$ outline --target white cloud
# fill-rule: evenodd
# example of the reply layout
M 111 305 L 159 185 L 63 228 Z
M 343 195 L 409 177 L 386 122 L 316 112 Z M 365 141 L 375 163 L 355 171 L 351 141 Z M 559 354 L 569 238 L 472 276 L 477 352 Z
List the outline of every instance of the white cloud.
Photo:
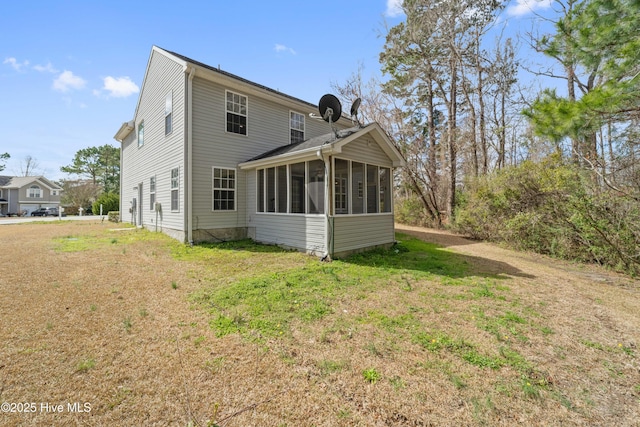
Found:
M 3 64 L 8 64 L 17 71 L 21 71 L 22 67 L 26 67 L 30 64 L 28 60 L 23 61 L 22 63 L 18 62 L 16 58 L 12 57 L 7 57 L 3 62 Z
M 284 45 L 280 44 L 275 44 L 274 50 L 279 53 L 282 52 L 287 52 L 293 55 L 296 55 L 296 51 L 293 49 Z
M 396 17 L 401 15 L 405 13 L 404 12 L 402 8 L 403 2 L 403 0 L 387 0 L 387 8 L 385 12 L 385 15 L 391 17 Z
M 552 4 L 553 0 L 516 0 L 514 5 L 507 7 L 506 13 L 510 16 L 520 17 L 538 10 L 542 10 L 550 8 Z
M 41 72 L 57 73 L 59 71 L 58 70 L 54 68 L 50 61 L 45 66 L 38 64 L 34 66 L 33 67 L 34 70 Z
M 124 98 L 139 92 L 139 87 L 128 77 L 122 77 L 116 78 L 108 76 L 103 79 L 104 83 L 103 90 L 109 92 L 109 97 Z M 101 91 L 94 91 L 94 95 L 99 95 Z
M 85 87 L 86 81 L 80 77 L 75 75 L 71 71 L 65 70 L 54 80 L 53 85 L 53 89 L 64 93 L 70 90 L 70 89 L 79 90 Z

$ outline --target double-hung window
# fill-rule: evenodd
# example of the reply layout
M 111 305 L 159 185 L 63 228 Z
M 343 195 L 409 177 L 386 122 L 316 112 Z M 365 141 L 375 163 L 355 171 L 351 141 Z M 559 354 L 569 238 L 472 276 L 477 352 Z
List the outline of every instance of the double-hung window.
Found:
M 236 209 L 236 204 L 235 200 L 236 196 L 236 169 L 213 167 L 213 204 L 212 211 L 232 211 Z
M 175 168 L 171 170 L 171 179 L 170 183 L 171 195 L 171 211 L 179 211 L 179 190 L 180 186 L 179 173 L 179 168 Z
M 290 111 L 290 140 L 291 144 L 304 141 L 305 119 L 304 115 L 296 112 Z
M 241 95 L 227 90 L 226 95 L 226 128 L 227 132 L 240 134 L 243 135 L 247 135 L 247 96 Z
M 138 147 L 142 147 L 144 144 L 144 120 L 138 124 Z
M 172 92 L 169 92 L 166 97 L 165 102 L 165 135 L 171 134 L 172 130 Z
M 157 177 L 154 176 L 150 177 L 149 189 L 150 193 L 150 201 L 149 206 L 150 204 L 150 210 L 154 210 L 155 208 L 156 196 L 156 178 Z
M 28 198 L 42 198 L 42 189 L 37 185 L 33 185 L 29 187 L 28 192 Z

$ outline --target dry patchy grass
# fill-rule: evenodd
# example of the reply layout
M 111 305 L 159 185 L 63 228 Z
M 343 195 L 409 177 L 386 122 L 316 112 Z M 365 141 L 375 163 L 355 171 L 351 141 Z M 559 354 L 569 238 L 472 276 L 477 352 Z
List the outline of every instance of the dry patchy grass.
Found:
M 538 256 L 513 252 L 439 232 L 404 227 L 401 231 L 444 246 L 423 243 L 404 234 L 395 250 L 374 252 L 325 265 L 307 256 L 249 242 L 187 247 L 162 235 L 136 229 L 118 230 L 116 225 L 67 222 L 0 226 L 0 324 L 0 402 L 36 402 L 36 413 L 0 413 L 0 425 L 103 425 L 338 426 L 514 425 L 637 425 L 640 414 L 640 378 L 639 351 L 640 303 L 638 282 L 595 268 L 560 263 Z M 69 413 L 67 403 L 89 403 L 91 412 Z M 41 403 L 64 404 L 64 413 L 43 412 Z

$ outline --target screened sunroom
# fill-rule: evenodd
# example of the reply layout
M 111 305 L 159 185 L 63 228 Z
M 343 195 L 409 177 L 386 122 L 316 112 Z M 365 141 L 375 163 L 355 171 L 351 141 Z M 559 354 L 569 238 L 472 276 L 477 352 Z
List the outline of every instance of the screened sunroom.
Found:
M 322 256 L 336 256 L 373 247 L 394 243 L 393 190 L 393 169 L 402 164 L 401 156 L 379 126 L 375 123 L 364 127 L 350 128 L 272 150 L 241 164 L 240 168 L 247 171 L 247 182 L 248 228 L 249 236 L 258 241 L 293 248 Z

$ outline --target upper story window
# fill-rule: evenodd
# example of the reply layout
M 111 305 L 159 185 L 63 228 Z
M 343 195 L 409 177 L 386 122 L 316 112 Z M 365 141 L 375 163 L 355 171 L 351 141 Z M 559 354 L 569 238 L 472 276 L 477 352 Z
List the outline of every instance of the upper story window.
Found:
M 144 145 L 144 120 L 138 124 L 138 147 L 140 147 Z
M 245 135 L 247 135 L 247 96 L 241 95 L 227 90 L 226 95 L 226 128 L 227 132 L 235 133 Z
M 52 197 L 53 196 L 59 196 L 60 194 L 60 190 L 59 190 L 53 189 L 55 190 L 51 190 Z
M 169 92 L 166 97 L 165 102 L 165 135 L 171 134 L 172 130 L 172 92 Z
M 290 142 L 293 143 L 304 141 L 305 116 L 299 113 L 291 111 L 290 114 Z
M 37 185 L 33 185 L 29 187 L 27 195 L 28 198 L 42 198 L 42 192 L 41 188 Z

